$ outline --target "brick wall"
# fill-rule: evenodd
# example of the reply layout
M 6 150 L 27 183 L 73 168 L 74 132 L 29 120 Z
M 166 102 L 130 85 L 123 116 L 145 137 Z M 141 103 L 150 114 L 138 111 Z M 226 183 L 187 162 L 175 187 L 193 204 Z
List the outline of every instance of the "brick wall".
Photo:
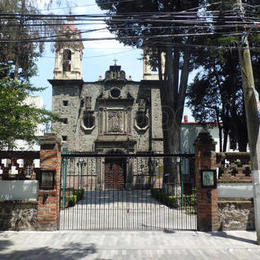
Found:
M 197 226 L 198 230 L 203 231 L 212 231 L 217 230 L 219 226 L 218 213 L 218 199 L 217 188 L 206 188 L 202 187 L 201 182 L 201 175 L 199 171 L 209 169 L 216 169 L 215 146 L 216 144 L 208 132 L 201 132 L 198 136 L 195 142 L 195 170 L 196 178 L 197 200 Z
M 37 217 L 40 230 L 57 230 L 59 222 L 60 200 L 60 180 L 61 162 L 60 141 L 56 137 L 56 135 L 52 134 L 46 134 L 41 141 L 41 150 L 40 154 L 41 166 L 41 170 L 55 170 L 55 178 L 54 189 L 50 190 L 39 190 L 38 203 L 38 215 Z

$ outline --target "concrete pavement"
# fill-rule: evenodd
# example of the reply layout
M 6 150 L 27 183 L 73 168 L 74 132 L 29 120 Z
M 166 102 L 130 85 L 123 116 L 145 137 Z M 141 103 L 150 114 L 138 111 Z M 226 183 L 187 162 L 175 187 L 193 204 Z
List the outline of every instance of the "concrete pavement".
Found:
M 27 259 L 35 259 L 39 260 L 44 259 L 100 259 L 132 259 L 136 260 L 141 259 L 160 259 L 164 260 L 169 259 L 212 259 L 230 260 L 237 259 L 251 260 L 260 259 L 260 246 L 255 244 L 256 236 L 256 232 L 237 231 L 204 233 L 195 231 L 166 231 L 121 231 L 67 231 L 45 232 L 0 232 L 0 259 Z
M 163 230 L 164 228 L 178 230 L 197 230 L 197 216 L 192 214 L 187 214 L 187 211 L 192 207 L 186 205 L 182 208 L 170 208 L 160 203 L 151 196 L 150 190 L 133 190 L 129 191 L 125 190 L 120 191 L 107 190 L 103 191 L 89 191 L 85 192 L 83 200 L 79 201 L 75 206 L 63 209 L 60 213 L 60 230 Z

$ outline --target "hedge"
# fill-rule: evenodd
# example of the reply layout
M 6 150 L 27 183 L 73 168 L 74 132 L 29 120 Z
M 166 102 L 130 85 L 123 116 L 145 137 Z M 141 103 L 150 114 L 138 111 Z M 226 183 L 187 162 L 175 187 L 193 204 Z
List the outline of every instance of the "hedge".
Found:
M 77 202 L 83 199 L 84 193 L 84 189 L 78 189 L 73 191 L 73 195 L 67 195 L 66 198 L 66 207 L 70 207 L 74 206 Z
M 193 208 L 196 204 L 196 194 L 194 190 L 192 195 L 175 196 L 177 195 L 170 195 L 162 190 L 163 189 L 151 189 L 151 193 L 152 197 L 153 197 L 163 204 L 169 207 L 177 208 L 179 206 L 183 203 L 184 206 L 193 206 Z
M 75 195 L 67 195 L 66 198 L 66 207 L 70 207 L 74 206 L 77 202 L 77 196 Z
M 78 190 L 74 190 L 73 195 L 76 195 L 77 197 L 77 201 L 82 200 L 84 195 L 84 189 L 76 189 Z

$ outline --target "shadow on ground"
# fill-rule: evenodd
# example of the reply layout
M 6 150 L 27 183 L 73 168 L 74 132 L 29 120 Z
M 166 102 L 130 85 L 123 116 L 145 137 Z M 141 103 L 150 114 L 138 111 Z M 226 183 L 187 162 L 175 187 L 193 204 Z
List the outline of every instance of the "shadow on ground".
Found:
M 7 240 L 0 240 L 0 253 L 3 249 L 4 250 L 12 245 L 13 245 L 13 243 Z M 0 260 L 1 258 L 1 252 L 0 254 Z
M 147 204 L 151 204 L 160 205 L 160 203 L 155 199 L 151 196 L 151 194 L 150 190 L 145 190 L 139 189 L 141 190 L 116 190 L 94 191 L 85 191 L 84 196 L 82 200 L 77 203 L 80 205 L 102 205 L 114 203 L 123 203 L 142 204 L 140 203 Z
M 250 239 L 237 236 L 232 235 L 225 232 L 213 232 L 209 234 L 213 235 L 211 236 L 221 237 L 229 239 L 231 239 L 242 242 L 253 244 L 257 244 L 256 240 L 254 240 Z
M 27 259 L 25 260 L 34 259 L 40 260 L 53 259 L 63 259 L 67 260 L 76 259 L 81 259 L 89 255 L 97 253 L 97 250 L 95 244 L 88 244 L 82 245 L 78 243 L 70 243 L 64 245 L 64 248 L 59 249 L 46 247 L 42 247 L 34 249 L 24 250 L 14 250 L 10 253 L 6 253 L 2 254 L 0 252 L 0 258 L 1 260 L 6 259 L 20 259 L 18 260 Z M 2 241 L 0 242 L 4 242 L 6 241 Z M 3 248 L 5 247 L 0 247 Z

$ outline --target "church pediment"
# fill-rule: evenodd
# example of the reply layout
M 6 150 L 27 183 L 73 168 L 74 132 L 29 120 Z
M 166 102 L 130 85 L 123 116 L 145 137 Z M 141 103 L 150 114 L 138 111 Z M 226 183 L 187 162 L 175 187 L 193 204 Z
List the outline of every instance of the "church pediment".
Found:
M 107 106 L 109 106 L 109 104 L 117 104 L 125 106 L 133 105 L 134 99 L 130 93 L 123 93 L 121 88 L 115 87 L 111 87 L 110 89 L 105 92 L 107 93 L 103 93 L 97 98 L 97 102 L 100 104 L 104 104 Z
M 125 71 L 121 70 L 121 66 L 120 66 L 115 63 L 115 65 L 110 66 L 110 68 L 107 72 L 106 70 L 105 77 L 105 81 L 126 81 L 126 76 Z

